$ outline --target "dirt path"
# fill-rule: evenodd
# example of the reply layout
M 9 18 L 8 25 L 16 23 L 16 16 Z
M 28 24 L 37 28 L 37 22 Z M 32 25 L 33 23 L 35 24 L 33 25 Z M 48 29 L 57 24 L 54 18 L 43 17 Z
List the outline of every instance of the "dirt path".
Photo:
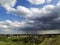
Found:
M 51 44 L 53 40 L 53 38 L 47 38 L 39 45 L 51 45 Z

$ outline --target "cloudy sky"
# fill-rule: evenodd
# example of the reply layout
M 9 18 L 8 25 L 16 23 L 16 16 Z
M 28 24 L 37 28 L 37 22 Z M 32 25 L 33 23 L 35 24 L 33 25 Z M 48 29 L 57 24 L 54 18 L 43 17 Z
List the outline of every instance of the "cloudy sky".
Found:
M 0 0 L 0 33 L 9 34 L 7 33 L 11 34 L 15 33 L 13 34 L 17 33 L 15 34 L 20 33 L 27 33 L 22 31 L 26 31 L 33 31 L 31 32 L 36 31 L 41 31 L 38 33 L 48 33 L 46 32 L 51 33 L 60 33 L 60 0 Z M 41 32 L 42 31 L 44 32 Z

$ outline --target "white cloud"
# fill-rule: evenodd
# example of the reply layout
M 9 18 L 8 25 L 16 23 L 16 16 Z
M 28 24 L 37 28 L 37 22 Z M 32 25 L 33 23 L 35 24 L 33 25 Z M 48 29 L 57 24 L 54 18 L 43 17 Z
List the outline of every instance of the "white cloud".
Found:
M 3 5 L 7 9 L 7 12 L 10 12 L 11 13 L 19 16 L 22 16 L 26 18 L 31 18 L 31 17 L 34 18 L 34 17 L 41 17 L 41 16 L 46 16 L 49 13 L 53 12 L 55 8 L 57 10 L 58 11 L 60 8 L 58 9 L 60 2 L 58 2 L 56 6 L 55 5 L 45 5 L 44 7 L 41 8 L 27 8 L 23 6 L 18 6 L 15 8 L 12 7 L 15 5 L 16 2 L 16 0 L 14 0 L 12 1 L 12 0 L 6 1 L 6 0 L 0 0 L 0 4 Z M 41 1 L 41 0 L 28 0 L 28 1 L 32 1 L 33 3 L 34 1 L 39 2 L 40 1 L 41 2 L 49 1 L 50 2 L 51 0 L 45 0 L 45 1 L 43 1 L 43 0 Z M 5 1 L 5 3 L 2 2 Z M 10 2 L 8 3 L 8 2 Z M 56 7 L 57 7 L 57 8 Z M 58 10 L 57 10 L 58 9 Z
M 27 26 L 26 22 L 24 20 L 23 22 L 15 21 L 6 20 L 4 21 L 0 21 L 0 30 L 4 31 L 8 33 L 8 32 L 12 33 L 11 32 L 15 33 L 12 31 L 16 30 L 14 31 L 18 31 L 19 28 L 22 28 Z
M 46 0 L 46 3 L 49 3 L 53 0 Z
M 22 22 L 18 21 L 14 21 L 6 20 L 4 21 L 0 21 L 0 30 L 3 34 L 7 33 L 8 34 L 17 34 L 17 33 L 21 34 L 25 33 L 23 30 L 23 28 L 30 27 L 32 27 L 32 25 L 28 23 L 33 23 L 33 21 L 25 20 L 27 21 L 20 21 Z
M 49 3 L 53 0 L 26 0 L 28 1 L 32 4 L 34 5 L 38 5 L 43 4 L 46 2 L 47 3 Z
M 6 8 L 7 11 L 14 11 L 15 9 L 11 7 L 15 6 L 16 2 L 16 0 L 0 0 L 1 7 L 2 5 L 5 9 Z
M 0 4 L 3 6 L 8 5 L 11 7 L 15 6 L 16 0 L 0 0 Z
M 12 29 L 14 31 L 14 30 L 17 30 L 22 28 L 26 28 L 27 30 L 30 29 L 30 30 L 33 30 L 33 29 L 36 30 L 36 29 L 39 29 L 39 30 L 43 27 L 43 28 L 46 28 L 47 29 L 47 28 L 52 28 L 50 26 L 54 26 L 54 25 L 51 25 L 51 23 L 49 25 L 48 22 L 45 22 L 45 20 L 47 21 L 52 21 L 52 22 L 55 22 L 52 20 L 57 19 L 57 20 L 55 20 L 56 22 L 60 16 L 60 6 L 59 5 L 60 5 L 60 2 L 57 3 L 57 5 L 46 5 L 41 8 L 27 8 L 23 6 L 18 6 L 15 8 L 12 7 L 16 4 L 13 5 L 9 3 L 9 4 L 8 3 L 4 3 L 4 4 L 1 3 L 3 7 L 5 7 L 7 11 L 8 12 L 12 13 L 12 14 L 16 14 L 17 16 L 23 16 L 24 18 L 27 18 L 27 21 L 26 22 L 24 21 L 23 22 L 19 22 L 19 21 L 10 21 L 10 20 L 2 21 L 0 22 L 0 28 L 2 28 L 3 31 L 8 31 L 8 32 L 11 31 L 12 32 Z M 40 4 L 40 2 L 38 0 L 36 1 L 37 3 L 34 2 L 35 3 L 35 5 L 37 5 Z M 30 18 L 32 21 L 28 21 Z M 58 24 L 56 28 L 57 30 L 57 27 L 59 28 Z M 46 24 L 44 24 L 44 21 Z M 32 2 L 33 0 L 31 0 Z M 50 2 L 50 0 L 49 1 Z M 41 19 L 41 18 L 43 18 Z M 23 29 L 23 30 L 25 30 Z M 41 0 L 40 0 L 41 1 Z M 45 2 L 45 1 L 44 1 Z M 38 2 L 39 2 L 39 3 Z M 42 3 L 41 3 L 42 4 Z M 46 19 L 45 19 L 46 18 Z M 60 19 L 59 19 L 60 20 Z
M 1 21 L 0 24 L 1 27 L 0 28 L 2 27 L 3 28 L 13 28 L 18 27 L 16 28 L 20 27 L 24 27 L 26 23 L 25 21 L 20 22 L 18 21 L 13 21 L 7 20 L 5 21 Z
M 60 8 L 60 0 L 57 4 L 57 6 L 59 6 Z
M 32 4 L 37 5 L 45 3 L 45 0 L 26 0 L 28 1 Z
M 27 8 L 23 6 L 17 6 L 16 9 L 12 7 L 15 5 L 16 1 L 17 0 L 12 0 L 14 1 L 10 0 L 8 1 L 4 0 L 0 0 L 1 1 L 0 4 L 4 6 L 2 7 L 5 7 L 7 11 L 7 12 L 21 16 L 29 18 L 30 17 L 38 17 L 36 16 L 40 17 L 46 15 L 46 14 L 52 12 L 50 11 L 54 10 L 55 6 L 53 5 L 47 5 L 42 8 Z M 40 3 L 41 2 L 46 2 L 42 0 L 27 0 L 30 1 L 34 2 L 35 1 Z M 5 3 L 2 2 L 5 1 Z M 9 3 L 8 4 L 8 2 L 9 2 Z
M 42 8 L 30 8 L 30 12 L 33 14 L 29 16 L 27 14 L 27 18 L 32 18 L 30 19 L 35 18 L 36 18 L 44 16 L 49 16 L 46 14 L 52 13 L 54 11 L 55 7 L 54 5 L 47 5 Z
M 17 8 L 15 12 L 19 15 L 23 16 L 26 15 L 24 16 L 28 15 L 31 15 L 32 14 L 30 10 L 27 8 L 23 6 L 17 6 Z
M 45 16 L 43 15 L 47 16 L 45 15 L 52 12 L 50 11 L 53 11 L 55 7 L 54 5 L 47 5 L 42 8 L 27 8 L 23 6 L 17 6 L 16 10 L 15 8 L 10 8 L 10 10 L 6 10 L 9 12 L 13 14 L 15 14 L 19 16 L 22 16 L 26 18 L 31 18 L 32 17 L 33 18 L 39 16 L 37 17 Z

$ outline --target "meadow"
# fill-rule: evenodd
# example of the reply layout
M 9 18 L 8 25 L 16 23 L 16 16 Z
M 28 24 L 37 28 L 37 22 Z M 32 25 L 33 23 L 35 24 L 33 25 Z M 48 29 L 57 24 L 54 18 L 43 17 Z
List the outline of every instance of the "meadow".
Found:
M 26 35 L 22 36 L 20 36 L 16 35 L 18 36 L 11 35 L 13 36 L 9 35 L 11 36 L 4 35 L 0 35 L 0 45 L 60 45 L 60 35 L 39 35 L 35 36 L 31 35 L 33 36 L 29 35 L 25 36 Z

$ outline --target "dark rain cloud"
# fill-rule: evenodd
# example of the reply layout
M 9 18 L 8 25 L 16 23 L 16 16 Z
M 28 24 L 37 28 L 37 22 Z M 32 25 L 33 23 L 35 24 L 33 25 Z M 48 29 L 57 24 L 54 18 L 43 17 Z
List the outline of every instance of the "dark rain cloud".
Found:
M 55 9 L 54 12 L 47 14 L 48 16 L 43 16 L 38 18 L 34 18 L 34 19 L 29 19 L 34 21 L 34 23 L 26 23 L 34 26 L 33 27 L 30 27 L 28 26 L 28 27 L 23 28 L 22 30 L 27 30 L 28 31 L 30 30 L 30 31 L 33 31 L 33 30 L 56 30 L 57 29 L 57 30 L 60 30 L 60 20 L 58 20 L 58 18 L 60 17 L 60 15 L 58 14 L 58 12 L 55 12 Z M 57 20 L 56 20 L 57 19 Z

